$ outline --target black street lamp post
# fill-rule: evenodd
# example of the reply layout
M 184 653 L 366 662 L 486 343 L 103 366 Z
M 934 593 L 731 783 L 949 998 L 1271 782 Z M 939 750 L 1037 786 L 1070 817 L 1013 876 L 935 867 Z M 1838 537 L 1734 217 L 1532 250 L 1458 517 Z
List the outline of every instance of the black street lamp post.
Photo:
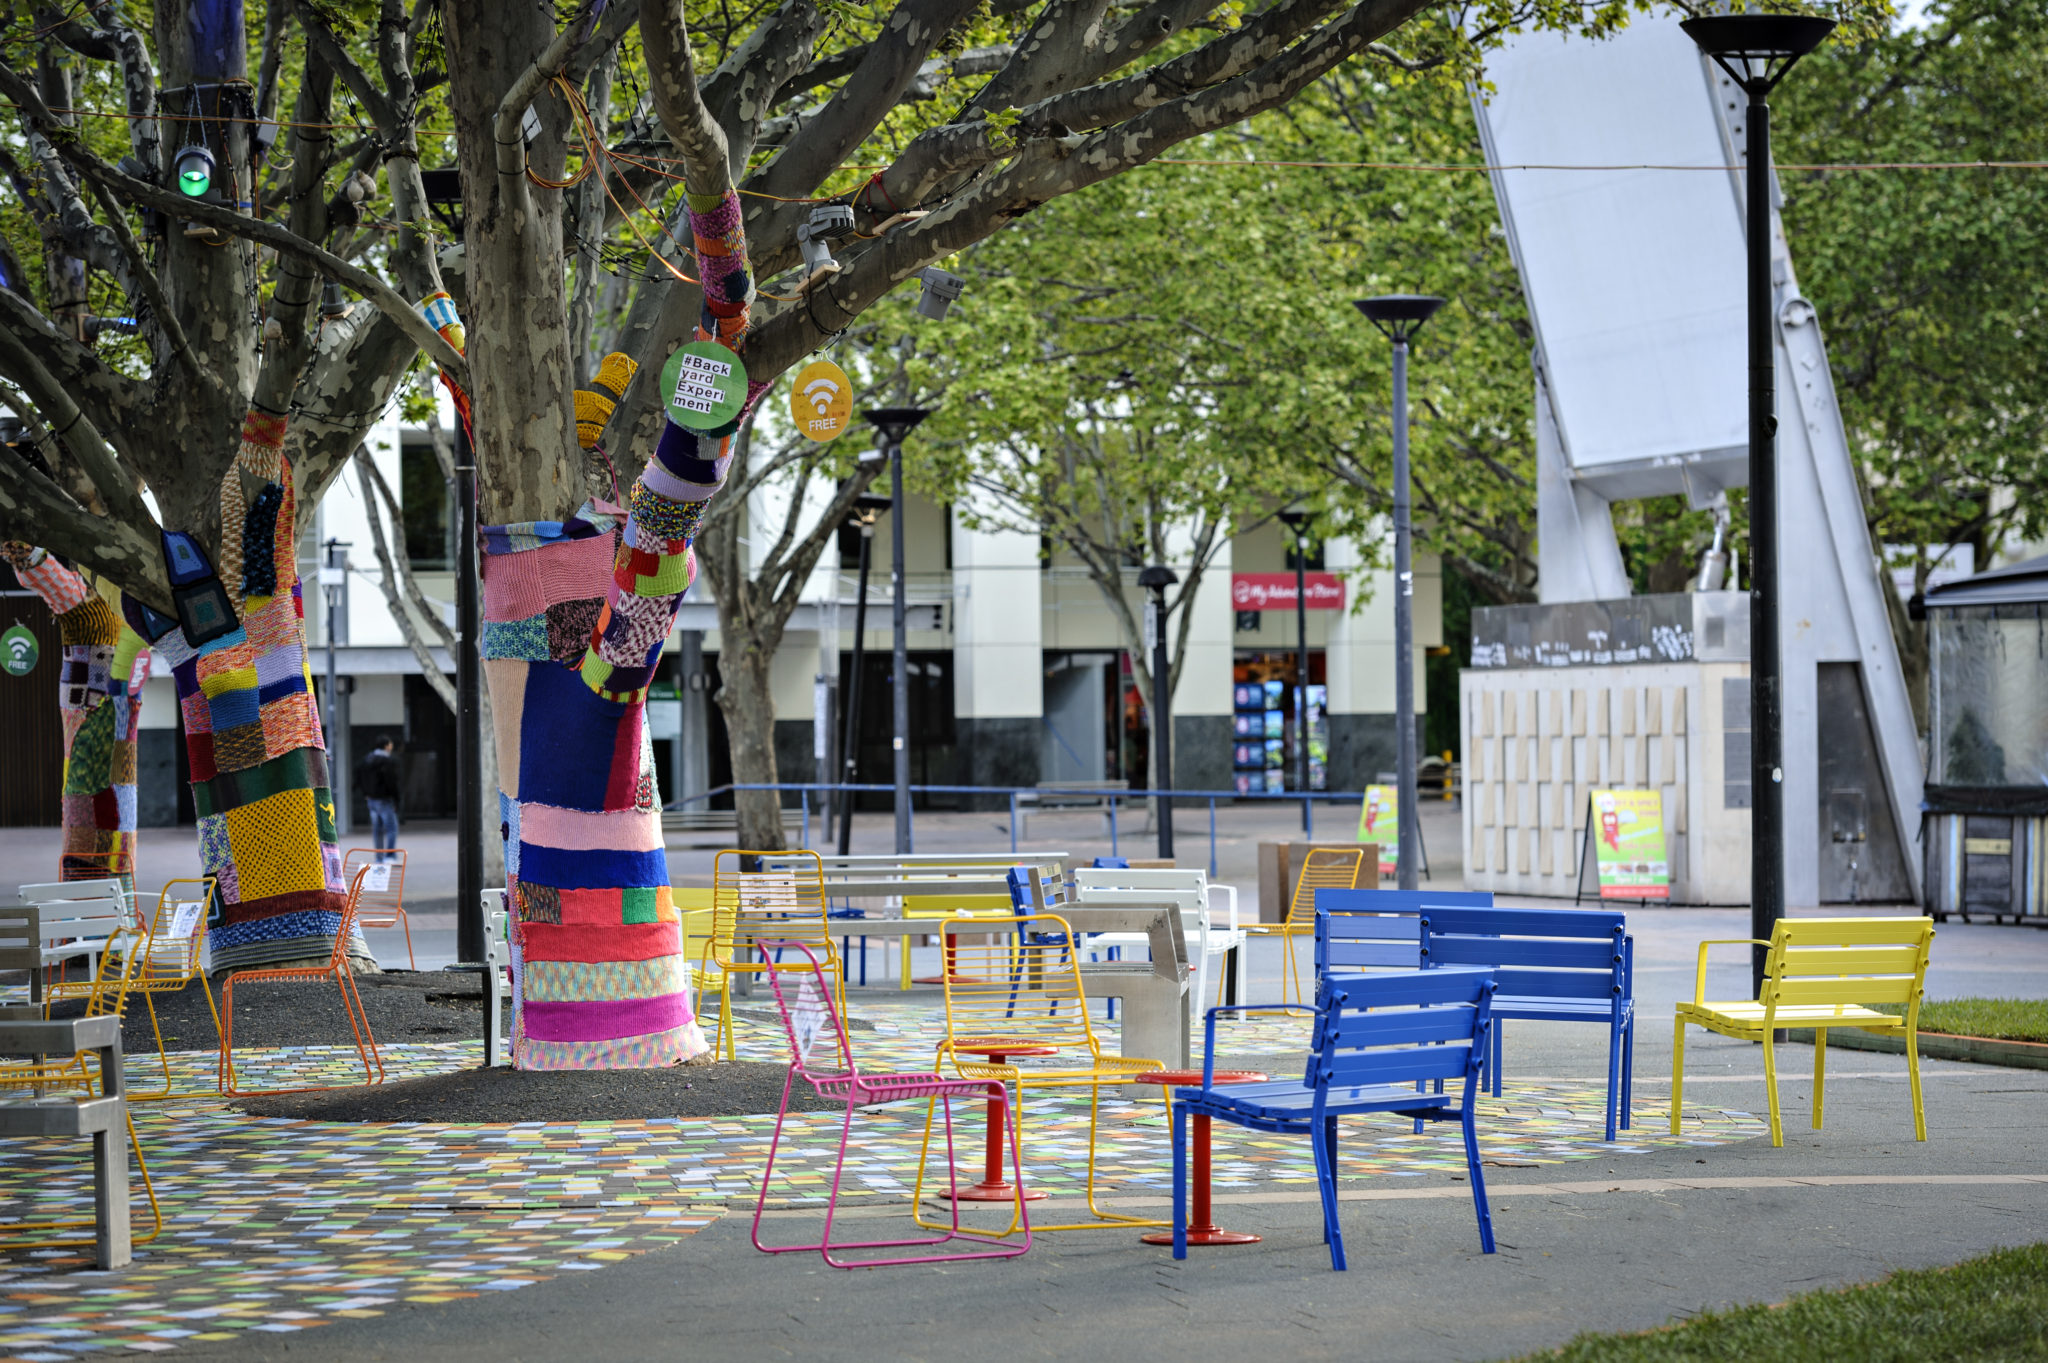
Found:
M 865 649 L 866 611 L 875 520 L 881 509 L 890 505 L 888 499 L 864 494 L 856 500 L 853 518 L 861 537 L 858 573 L 858 587 L 851 665 L 852 675 L 847 687 L 841 737 L 843 783 L 850 786 L 858 783 L 858 751 Z M 841 791 L 838 854 L 849 855 L 856 792 Z
M 1295 704 L 1298 789 L 1303 795 L 1304 832 L 1313 831 L 1309 803 L 1311 787 L 1309 743 L 1309 710 L 1307 702 L 1309 671 L 1306 631 L 1305 566 L 1306 555 L 1304 533 L 1309 518 L 1307 512 L 1291 509 L 1280 512 L 1278 517 L 1293 534 L 1295 559 L 1297 646 Z
M 1398 886 L 1405 891 L 1418 889 L 1419 810 L 1413 668 L 1413 590 L 1407 365 L 1411 337 L 1444 303 L 1441 297 L 1418 295 L 1386 295 L 1357 301 L 1355 305 L 1393 344 L 1393 509 L 1395 536 L 1395 687 L 1396 693 Z
M 1752 937 L 1767 942 L 1784 911 L 1785 868 L 1782 748 L 1783 682 L 1779 625 L 1778 500 L 1776 451 L 1775 344 L 1772 328 L 1770 114 L 1767 96 L 1804 54 L 1813 50 L 1836 25 L 1831 19 L 1784 15 L 1727 15 L 1689 19 L 1680 26 L 1743 90 L 1747 98 L 1745 125 L 1745 183 L 1749 389 L 1749 458 L 1752 776 Z M 1753 986 L 1761 991 L 1767 947 L 1752 946 Z
M 912 851 L 911 813 L 909 787 L 909 708 L 906 605 L 904 500 L 901 443 L 905 436 L 930 414 L 930 408 L 877 408 L 862 414 L 875 427 L 883 443 L 883 457 L 889 461 L 891 472 L 892 560 L 892 614 L 893 756 L 896 853 L 905 855 Z
M 457 775 L 457 838 L 456 969 L 482 970 L 486 955 L 482 863 L 484 827 L 482 763 L 481 685 L 476 456 L 467 424 L 458 415 L 456 422 L 453 497 L 455 508 L 455 628 Z M 422 170 L 422 185 L 429 209 L 459 238 L 463 231 L 463 186 L 458 168 Z M 495 1063 L 495 1057 L 486 1057 L 486 1066 Z
M 1154 565 L 1141 570 L 1136 582 L 1151 595 L 1146 604 L 1146 641 L 1151 651 L 1152 690 L 1151 705 L 1155 787 L 1160 793 L 1157 798 L 1157 856 L 1170 861 L 1174 856 L 1171 747 L 1170 670 L 1165 589 L 1179 580 L 1169 567 Z

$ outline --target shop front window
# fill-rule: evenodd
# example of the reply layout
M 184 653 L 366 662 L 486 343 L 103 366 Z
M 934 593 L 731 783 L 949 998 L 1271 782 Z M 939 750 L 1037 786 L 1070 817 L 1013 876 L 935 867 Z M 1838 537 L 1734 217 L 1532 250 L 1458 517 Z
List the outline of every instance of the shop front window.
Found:
M 1233 673 L 1233 778 L 1238 794 L 1300 791 L 1301 743 L 1307 744 L 1309 790 L 1327 790 L 1329 750 L 1325 651 L 1310 649 L 1305 677 L 1298 652 L 1238 650 Z

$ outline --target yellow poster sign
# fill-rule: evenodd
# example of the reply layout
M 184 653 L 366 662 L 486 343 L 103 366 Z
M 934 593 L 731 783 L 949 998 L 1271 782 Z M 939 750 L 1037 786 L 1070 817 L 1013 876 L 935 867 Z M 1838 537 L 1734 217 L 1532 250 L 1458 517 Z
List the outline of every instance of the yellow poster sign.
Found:
M 808 364 L 796 376 L 790 395 L 790 411 L 797 428 L 807 438 L 820 443 L 829 442 L 844 432 L 851 420 L 853 400 L 852 384 L 843 370 L 833 362 L 820 359 Z

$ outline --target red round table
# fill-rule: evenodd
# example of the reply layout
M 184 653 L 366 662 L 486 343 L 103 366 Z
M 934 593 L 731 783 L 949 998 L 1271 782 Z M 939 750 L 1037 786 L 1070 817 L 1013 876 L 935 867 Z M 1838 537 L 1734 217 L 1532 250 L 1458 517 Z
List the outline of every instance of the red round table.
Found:
M 955 1201 L 1011 1202 L 1017 1200 L 1017 1188 L 1003 1179 L 1003 1103 L 991 1097 L 987 1106 L 984 1176 L 981 1182 L 957 1190 L 954 1194 Z M 999 1038 L 980 1038 L 954 1043 L 951 1050 L 985 1057 L 991 1064 L 1002 1064 L 1007 1057 L 1055 1055 L 1057 1047 Z M 1027 1190 L 1022 1195 L 1023 1201 L 1042 1200 L 1049 1196 L 1047 1192 Z
M 1213 1223 L 1211 1203 L 1211 1120 L 1206 1114 L 1196 1114 L 1193 1119 L 1192 1205 L 1186 1239 L 1189 1245 L 1232 1245 L 1258 1243 L 1263 1238 L 1255 1234 L 1223 1230 Z M 1166 1086 L 1200 1086 L 1203 1082 L 1202 1070 L 1157 1070 L 1135 1076 L 1134 1082 L 1157 1083 Z M 1215 1085 L 1266 1082 L 1270 1076 L 1256 1071 L 1215 1071 L 1210 1080 Z M 1173 1245 L 1174 1233 L 1169 1231 L 1141 1235 L 1141 1242 L 1157 1245 Z

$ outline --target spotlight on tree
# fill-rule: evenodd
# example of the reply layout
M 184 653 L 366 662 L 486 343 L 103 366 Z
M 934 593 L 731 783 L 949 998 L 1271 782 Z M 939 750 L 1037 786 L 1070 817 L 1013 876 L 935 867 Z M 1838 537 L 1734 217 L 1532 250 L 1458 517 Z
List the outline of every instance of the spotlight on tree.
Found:
M 188 198 L 202 198 L 211 190 L 216 163 L 212 152 L 202 144 L 194 143 L 181 148 L 177 154 L 175 164 L 177 188 Z
M 933 320 L 944 320 L 951 304 L 959 298 L 964 289 L 965 282 L 963 278 L 936 267 L 928 267 L 919 273 L 923 288 L 916 310 L 920 315 Z

